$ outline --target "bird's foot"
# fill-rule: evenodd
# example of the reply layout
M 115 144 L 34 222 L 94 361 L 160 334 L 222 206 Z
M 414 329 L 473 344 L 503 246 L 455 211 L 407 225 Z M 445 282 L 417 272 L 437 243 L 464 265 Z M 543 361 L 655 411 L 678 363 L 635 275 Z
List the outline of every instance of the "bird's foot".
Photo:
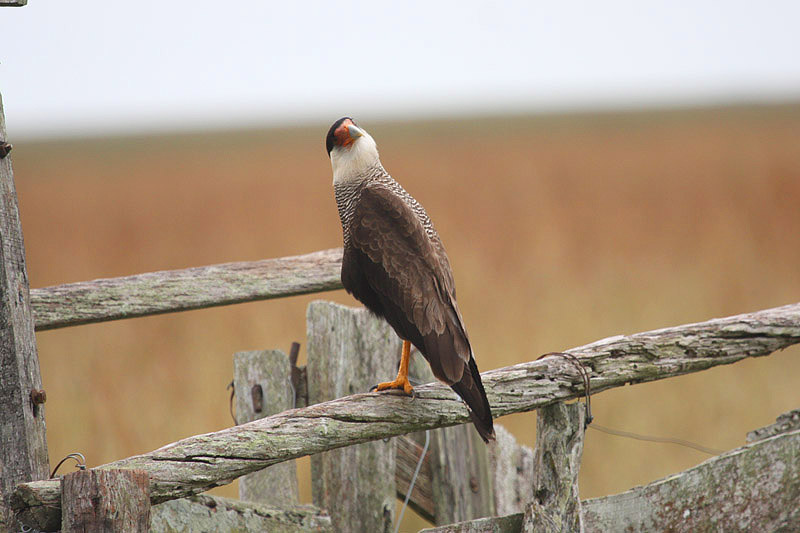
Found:
M 399 377 L 393 381 L 389 382 L 380 383 L 374 386 L 369 390 L 374 391 L 380 391 L 392 389 L 398 389 L 404 391 L 405 394 L 413 397 L 414 390 L 407 377 L 403 378 Z

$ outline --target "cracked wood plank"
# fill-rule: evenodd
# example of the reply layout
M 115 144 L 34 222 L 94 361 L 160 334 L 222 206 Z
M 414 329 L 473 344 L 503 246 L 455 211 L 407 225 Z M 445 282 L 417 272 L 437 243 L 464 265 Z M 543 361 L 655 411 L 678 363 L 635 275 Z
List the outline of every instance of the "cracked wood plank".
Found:
M 534 451 L 529 447 L 519 444 L 511 433 L 501 425 L 495 423 L 496 435 L 496 444 L 488 447 L 490 467 L 489 472 L 491 477 L 495 502 L 495 515 L 504 516 L 523 512 L 527 503 L 534 498 Z
M 385 321 L 377 319 L 364 308 L 354 308 L 323 301 L 314 301 L 307 308 L 307 376 L 309 404 L 316 404 L 366 390 L 379 382 L 392 380 L 397 372 L 402 341 Z M 329 511 L 335 531 L 391 532 L 395 514 L 395 439 L 373 441 L 323 452 L 311 457 L 312 496 L 315 505 Z
M 544 407 L 538 411 L 537 422 L 537 438 L 535 456 L 533 498 L 526 507 L 522 523 L 522 533 L 555 533 L 584 532 L 578 488 L 578 477 L 583 448 L 585 425 L 585 406 L 577 402 L 572 404 L 558 403 Z
M 765 439 L 775 435 L 788 432 L 793 430 L 800 429 L 800 409 L 796 409 L 782 414 L 778 416 L 775 423 L 752 431 L 748 433 L 746 441 L 750 443 Z
M 493 517 L 488 517 L 445 525 L 433 528 L 427 528 L 422 530 L 418 533 L 521 533 L 522 527 L 523 513 L 510 514 L 512 515 Z
M 149 478 L 146 472 L 132 470 L 119 469 L 115 470 L 81 470 L 67 474 L 62 479 L 62 498 L 64 502 L 61 524 L 62 533 L 76 533 L 94 531 L 123 531 L 133 533 L 145 533 L 149 531 L 151 505 L 149 494 Z
M 800 531 L 800 429 L 751 443 L 708 460 L 692 468 L 646 485 L 616 495 L 581 501 L 583 520 L 586 533 L 626 531 L 668 531 L 678 533 L 700 531 L 748 532 L 753 531 Z M 419 533 L 518 533 L 522 532 L 523 512 L 510 515 L 486 518 L 424 530 Z
M 693 468 L 647 485 L 608 497 L 583 501 L 584 517 L 587 533 L 614 531 L 672 531 L 676 532 L 711 531 L 741 532 L 758 531 L 800 531 L 800 429 L 749 444 L 708 460 Z
M 335 533 L 330 518 L 326 512 L 309 505 L 299 505 L 277 508 L 267 504 L 248 502 L 226 498 L 206 495 L 197 495 L 186 498 L 167 502 L 152 507 L 151 512 L 150 530 L 154 533 L 177 533 L 182 532 L 207 533 L 247 531 L 263 531 L 271 533 Z
M 32 392 L 42 390 L 42 384 L 29 297 L 29 287 L 25 259 L 25 250 L 10 154 L 0 158 L 0 530 L 19 530 L 19 525 L 15 524 L 5 503 L 19 482 L 48 478 L 49 470 L 45 426 L 43 393 L 32 397 Z M 5 121 L 0 97 L 0 144 L 6 140 Z M 35 402 L 34 397 L 42 401 Z
M 506 515 L 522 512 L 526 503 L 533 498 L 533 450 L 518 443 L 511 433 L 499 424 L 495 424 L 496 442 L 487 447 L 488 474 L 480 476 L 481 482 L 488 480 L 486 487 L 479 489 L 494 496 L 494 510 L 486 515 Z M 461 519 L 446 521 L 442 518 L 437 520 L 434 509 L 444 507 L 439 500 L 435 505 L 432 485 L 433 481 L 430 452 L 424 459 L 409 500 L 409 506 L 424 519 L 434 524 L 451 523 Z M 396 473 L 397 495 L 401 502 L 405 498 L 411 478 L 416 467 L 423 448 L 425 432 L 397 437 L 397 468 Z M 461 480 L 463 490 L 471 492 L 469 477 L 456 476 L 452 478 L 444 478 L 446 483 Z M 440 516 L 455 515 L 453 511 L 440 511 Z M 481 465 L 480 460 L 470 459 L 471 465 Z M 455 427 L 461 427 L 476 432 L 469 424 Z M 459 446 L 450 453 L 461 453 L 463 447 Z
M 341 288 L 340 274 L 342 249 L 336 248 L 302 255 L 257 261 L 231 263 L 168 271 L 162 271 L 117 278 L 111 278 L 67 284 L 31 290 L 31 302 L 37 331 L 84 324 L 189 310 L 333 290 Z
M 470 422 L 463 404 L 449 388 L 436 382 L 416 387 L 415 400 L 393 394 L 363 393 L 285 412 L 221 431 L 187 438 L 149 453 L 113 462 L 97 468 L 126 468 L 147 470 L 151 477 L 151 499 L 156 503 L 182 497 L 228 483 L 240 476 L 280 462 L 336 448 L 422 430 Z M 610 338 L 569 350 L 587 366 L 594 393 L 632 383 L 646 382 L 694 372 L 752 357 L 764 356 L 800 342 L 800 303 L 699 323 Z M 571 364 L 560 357 L 550 357 L 482 373 L 494 417 L 533 410 L 557 402 L 577 398 L 583 394 L 582 379 Z M 13 494 L 12 505 L 28 523 L 36 524 L 36 516 L 59 512 L 60 498 L 57 482 L 39 481 L 20 484 Z
M 488 448 L 472 425 L 470 424 L 432 430 L 430 434 L 430 444 L 426 459 L 429 469 L 430 480 L 423 480 L 430 485 L 432 503 L 419 505 L 416 501 L 414 507 L 432 508 L 432 517 L 422 515 L 435 524 L 446 524 L 495 514 L 493 488 L 489 474 Z M 428 363 L 418 351 L 414 349 L 409 373 L 416 382 L 427 383 L 435 379 Z M 417 442 L 424 443 L 424 432 L 416 435 Z M 401 497 L 405 499 L 405 491 Z
M 395 480 L 397 491 L 397 498 L 404 502 L 412 478 L 424 446 L 425 432 L 396 437 L 396 465 Z M 430 455 L 426 454 L 421 466 L 409 499 L 408 506 L 424 519 L 432 523 L 435 521 L 431 481 Z
M 280 350 L 260 351 L 239 352 L 234 355 L 234 386 L 237 423 L 241 424 L 285 411 L 294 407 L 295 400 L 290 378 L 290 358 Z M 299 503 L 298 484 L 295 461 L 286 461 L 242 477 L 239 481 L 239 496 L 241 500 L 266 504 L 276 507 L 288 507 Z

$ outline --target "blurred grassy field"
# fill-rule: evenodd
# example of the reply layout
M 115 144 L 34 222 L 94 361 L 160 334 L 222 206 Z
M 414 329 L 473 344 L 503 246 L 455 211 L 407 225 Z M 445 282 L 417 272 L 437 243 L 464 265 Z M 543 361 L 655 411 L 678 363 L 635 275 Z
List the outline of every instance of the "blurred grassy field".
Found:
M 359 119 L 377 140 L 385 167 L 427 207 L 446 245 L 455 271 L 459 300 L 482 370 L 509 365 L 606 337 L 734 314 L 800 301 L 800 104 L 659 112 L 553 115 L 391 124 Z M 323 142 L 327 124 L 270 130 L 15 143 L 13 158 L 32 287 L 159 270 L 283 256 L 340 246 L 341 236 Z M 305 344 L 305 305 L 317 297 L 355 304 L 344 291 L 37 333 L 47 404 L 48 443 L 52 465 L 69 452 L 82 451 L 92 466 L 148 450 L 190 435 L 218 430 L 231 424 L 226 387 L 232 376 L 232 352 L 251 349 L 288 348 L 293 340 Z M 800 404 L 800 350 L 790 349 L 776 355 L 688 376 L 601 393 L 593 401 L 597 423 L 629 431 L 688 439 L 723 450 L 742 444 L 747 431 Z M 587 435 L 580 483 L 585 498 L 618 492 L 697 464 L 707 457 L 691 449 L 628 440 L 591 431 Z M 535 415 L 527 414 L 500 419 L 523 443 L 534 445 Z M 311 500 L 306 460 L 302 498 Z M 235 496 L 233 486 L 217 491 Z

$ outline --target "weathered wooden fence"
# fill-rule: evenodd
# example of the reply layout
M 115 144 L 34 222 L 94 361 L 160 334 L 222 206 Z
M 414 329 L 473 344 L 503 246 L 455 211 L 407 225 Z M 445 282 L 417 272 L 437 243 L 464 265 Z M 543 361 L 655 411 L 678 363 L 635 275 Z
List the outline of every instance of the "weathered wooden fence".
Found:
M 308 366 L 297 369 L 296 359 L 279 352 L 248 352 L 235 355 L 234 368 L 238 425 L 222 431 L 187 438 L 154 451 L 49 480 L 43 402 L 34 330 L 61 327 L 341 288 L 338 276 L 341 250 L 330 250 L 298 257 L 188 269 L 29 290 L 9 149 L 0 143 L 0 237 L 0 358 L 0 476 L 2 480 L 1 527 L 17 531 L 24 525 L 45 531 L 104 527 L 124 530 L 187 531 L 250 530 L 289 531 L 388 531 L 394 522 L 395 497 L 406 492 L 422 448 L 423 431 L 434 430 L 411 499 L 411 506 L 444 531 L 559 531 L 800 529 L 800 414 L 788 414 L 774 426 L 753 433 L 751 442 L 682 473 L 623 494 L 581 502 L 577 495 L 577 478 L 583 442 L 582 409 L 562 403 L 584 395 L 581 373 L 564 358 L 551 357 L 482 373 L 494 416 L 540 409 L 536 452 L 520 445 L 499 425 L 497 442 L 484 447 L 471 427 L 465 406 L 449 388 L 433 382 L 426 365 L 416 365 L 416 397 L 364 392 L 377 379 L 394 371 L 400 346 L 394 333 L 364 311 L 320 302 L 309 306 Z M 603 340 L 570 350 L 588 370 L 593 394 L 619 386 L 676 376 L 775 352 L 800 341 L 800 303 L 764 311 Z M 298 504 L 294 458 L 312 454 L 313 506 Z M 198 494 L 241 477 L 241 501 Z M 0 100 L 0 142 L 6 139 Z

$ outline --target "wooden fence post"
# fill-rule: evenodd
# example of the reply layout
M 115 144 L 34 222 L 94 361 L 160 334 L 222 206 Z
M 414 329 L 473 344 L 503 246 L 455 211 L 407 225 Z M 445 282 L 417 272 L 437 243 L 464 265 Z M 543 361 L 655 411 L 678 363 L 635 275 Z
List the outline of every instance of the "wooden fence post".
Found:
M 703 531 L 746 532 L 752 531 L 791 532 L 800 531 L 800 409 L 782 414 L 774 424 L 748 433 L 748 444 L 711 458 L 689 469 L 615 495 L 582 501 L 583 516 L 587 533 L 603 533 L 609 531 L 668 531 L 678 533 Z
M 489 474 L 489 463 L 487 447 L 471 424 L 463 424 L 457 426 L 431 430 L 431 444 L 428 452 L 431 472 L 431 491 L 434 523 L 438 525 L 453 523 L 496 514 L 495 509 L 493 489 Z M 422 355 L 415 351 L 412 356 L 411 377 L 419 383 L 427 383 L 435 380 L 429 365 Z M 424 432 L 415 437 L 424 440 Z
M 411 481 L 419 463 L 420 457 L 424 449 L 425 437 L 425 432 L 419 432 L 408 435 L 396 437 L 396 481 L 397 497 L 404 502 Z M 430 453 L 426 453 L 421 465 L 409 499 L 408 506 L 424 519 L 432 523 L 435 521 L 430 458 Z M 430 441 L 428 449 L 430 451 Z
M 62 533 L 74 533 L 90 531 L 119 531 L 148 533 L 150 526 L 150 504 L 149 475 L 143 471 L 117 469 L 119 470 L 82 470 L 66 474 L 62 479 Z
M 528 447 L 518 443 L 512 434 L 501 425 L 495 423 L 496 441 L 489 449 L 490 474 L 495 498 L 495 515 L 504 516 L 523 512 L 526 506 L 534 497 L 534 466 L 535 462 L 534 451 Z
M 523 533 L 542 532 L 584 532 L 578 488 L 578 475 L 583 446 L 585 413 L 584 406 L 579 402 L 568 405 L 561 402 L 539 409 L 537 419 L 537 440 L 535 452 L 534 483 L 534 498 L 525 509 L 522 527 Z
M 0 97 L 0 186 L 0 490 L 0 530 L 20 529 L 7 506 L 8 499 L 18 483 L 46 479 L 49 473 L 43 404 L 46 398 L 42 385 L 31 310 L 23 239 L 10 156 L 6 152 L 11 148 L 6 143 L 5 121 Z
M 800 531 L 800 409 L 780 415 L 776 423 L 751 433 L 755 438 L 746 445 L 729 451 L 689 469 L 615 495 L 584 500 L 580 510 L 585 532 L 597 533 L 628 531 L 672 531 L 676 532 L 715 531 Z M 470 521 L 424 530 L 420 533 L 519 533 L 522 529 L 523 518 L 529 519 L 523 512 L 513 514 Z M 541 519 L 533 524 L 535 531 L 553 531 L 552 521 Z M 562 522 L 562 531 L 583 531 L 577 526 Z M 565 454 L 555 454 L 561 456 L 547 462 L 551 464 L 564 463 Z M 569 468 L 574 470 L 574 462 L 577 458 L 573 453 Z M 561 500 L 551 498 L 557 509 Z M 563 439 L 542 439 L 558 443 Z
M 310 303 L 307 313 L 308 343 L 308 361 L 307 365 L 309 405 L 359 392 L 367 392 L 373 384 L 393 379 L 396 375 L 400 352 L 400 340 L 387 324 L 371 315 L 364 309 L 355 309 L 331 303 L 318 301 Z M 396 501 L 394 440 L 387 439 L 333 450 L 312 456 L 311 461 L 313 503 L 330 513 L 335 530 L 380 532 L 392 530 Z M 327 421 L 319 420 L 319 432 L 325 434 Z
M 236 401 L 236 416 L 238 425 L 294 408 L 294 395 L 291 382 L 289 357 L 280 350 L 240 352 L 234 355 L 234 381 Z M 298 485 L 295 460 L 290 460 L 242 477 L 239 481 L 239 498 L 245 501 L 266 503 L 279 507 L 298 505 Z

